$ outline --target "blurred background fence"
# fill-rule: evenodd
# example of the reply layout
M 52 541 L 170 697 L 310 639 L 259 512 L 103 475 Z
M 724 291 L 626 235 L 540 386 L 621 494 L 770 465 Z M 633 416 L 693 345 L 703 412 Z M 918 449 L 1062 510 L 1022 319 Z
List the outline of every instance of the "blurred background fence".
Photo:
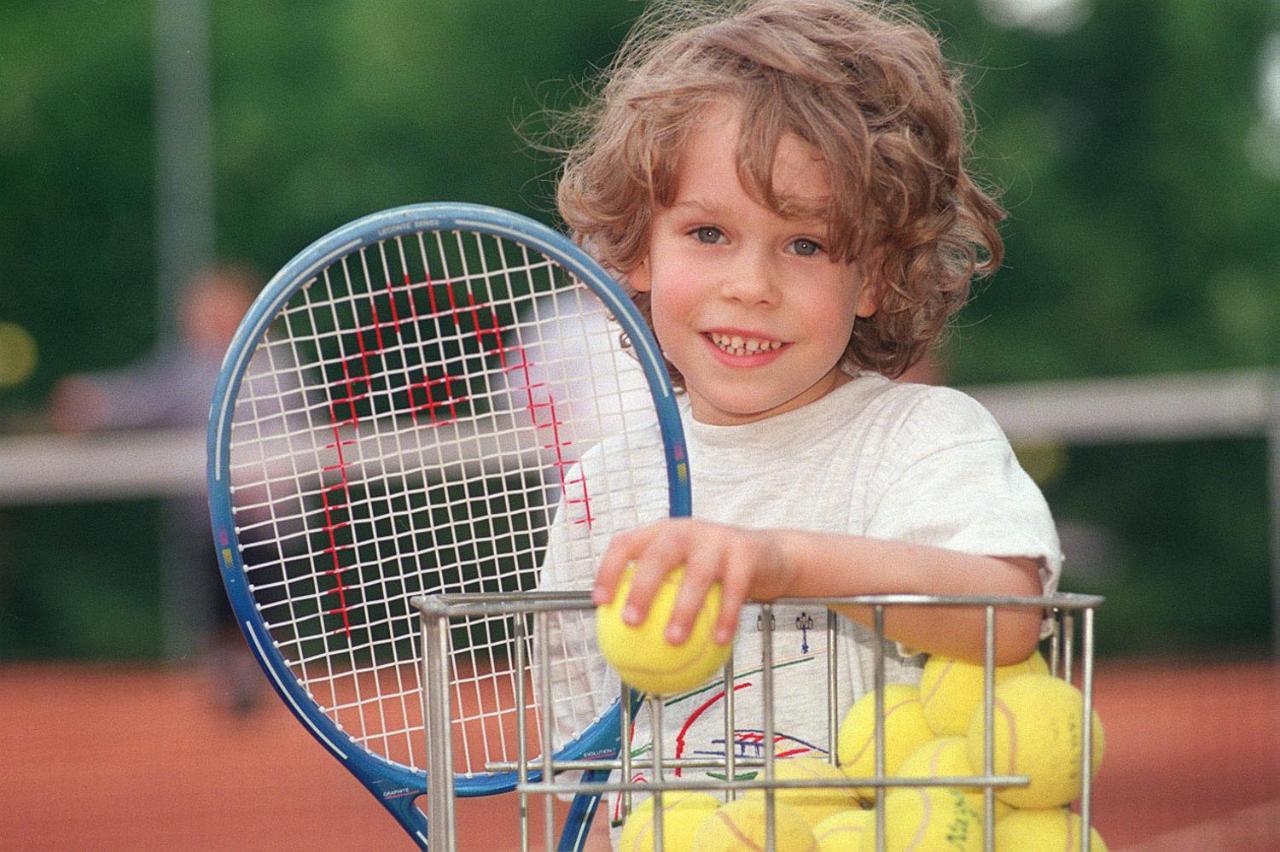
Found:
M 1280 500 L 1280 375 L 1258 370 L 964 387 L 995 414 L 1027 466 L 1050 490 L 1073 569 L 1064 583 L 1072 590 L 1111 593 L 1099 633 L 1103 653 L 1280 655 Z M 58 601 L 59 590 L 68 591 L 65 547 L 97 527 L 108 543 L 99 565 L 86 564 L 83 580 L 115 629 L 82 630 L 92 636 L 51 636 L 39 625 L 39 614 L 10 600 L 11 630 L 29 633 L 16 639 L 7 656 L 25 646 L 30 656 L 180 659 L 192 651 L 190 596 L 182 594 L 183 567 L 166 574 L 162 511 L 156 501 L 204 493 L 204 433 L 199 429 L 167 429 L 70 436 L 41 434 L 0 437 L 0 508 L 14 525 L 9 546 L 29 551 L 35 564 L 45 566 L 46 606 L 55 611 L 73 608 L 73 600 Z M 1258 517 L 1245 542 L 1227 542 L 1260 554 L 1245 589 L 1228 589 L 1229 567 L 1207 552 L 1198 566 L 1185 554 L 1163 558 L 1159 539 L 1126 538 L 1112 526 L 1126 512 L 1157 517 L 1152 527 L 1160 530 L 1195 520 L 1159 518 L 1164 513 L 1180 513 L 1168 488 L 1236 496 L 1231 505 L 1253 509 Z M 160 531 L 140 534 L 152 551 L 115 557 L 111 543 L 129 552 L 138 529 L 114 530 L 95 515 L 152 516 Z M 1147 480 L 1143 465 L 1177 464 L 1189 467 L 1180 486 Z M 1095 456 L 1113 467 L 1106 479 L 1067 475 L 1074 457 L 1095 464 Z M 1176 570 L 1187 562 L 1204 574 L 1204 592 L 1179 591 Z M 118 588 L 109 568 L 112 562 L 135 569 L 150 565 L 124 589 Z M 1245 456 L 1256 449 L 1257 465 L 1222 463 L 1234 454 Z M 36 584 L 38 569 L 27 563 L 27 583 Z M 58 528 L 79 529 L 70 543 Z M 1068 513 L 1073 497 L 1084 512 Z
M 181 336 L 183 287 L 210 261 L 232 261 L 267 274 L 332 227 L 373 210 L 431 199 L 503 205 L 553 223 L 554 154 L 545 151 L 549 112 L 577 103 L 593 69 L 605 64 L 643 4 L 626 0 L 531 3 L 512 0 L 325 0 L 303 6 L 230 0 L 84 0 L 59 4 L 0 3 L 0 685 L 32 684 L 33 661 L 64 677 L 90 664 L 193 664 L 212 621 L 189 572 L 172 500 L 200 495 L 203 461 L 199 428 L 161 421 L 134 432 L 70 430 L 54 404 L 66 376 L 128 368 Z M 1052 504 L 1068 555 L 1064 589 L 1107 595 L 1098 623 L 1099 655 L 1122 670 L 1140 660 L 1167 666 L 1257 664 L 1274 669 L 1280 633 L 1280 394 L 1280 2 L 1269 0 L 918 0 L 966 75 L 978 130 L 975 168 L 1004 192 L 1008 262 L 963 311 L 938 359 L 943 380 L 972 392 L 993 410 Z M 1280 801 L 1280 767 L 1266 763 L 1252 801 Z M 1243 707 L 1255 729 L 1280 736 L 1273 705 Z

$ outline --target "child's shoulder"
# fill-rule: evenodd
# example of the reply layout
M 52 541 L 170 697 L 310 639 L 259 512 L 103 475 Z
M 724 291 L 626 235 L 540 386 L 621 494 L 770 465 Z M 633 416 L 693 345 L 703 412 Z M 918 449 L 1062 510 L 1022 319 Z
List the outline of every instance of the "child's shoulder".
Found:
M 889 439 L 918 445 L 922 443 L 949 444 L 985 440 L 1005 440 L 1004 434 L 992 415 L 975 399 L 962 391 L 949 387 L 891 381 L 877 375 L 859 377 L 860 381 L 870 380 L 877 383 L 870 413 L 881 426 Z

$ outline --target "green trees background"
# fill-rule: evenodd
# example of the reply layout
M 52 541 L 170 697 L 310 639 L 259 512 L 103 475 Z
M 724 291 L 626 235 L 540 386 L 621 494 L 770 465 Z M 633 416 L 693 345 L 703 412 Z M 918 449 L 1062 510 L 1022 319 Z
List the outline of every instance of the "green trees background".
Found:
M 979 130 L 976 165 L 1003 193 L 1009 210 L 1007 267 L 980 288 L 949 339 L 949 380 L 962 384 L 1276 366 L 1280 297 L 1280 104 L 1267 105 L 1266 62 L 1280 63 L 1280 5 L 1272 0 L 1093 0 L 1083 24 L 1060 34 L 999 25 L 982 13 L 994 0 L 923 0 L 916 5 L 938 25 L 951 56 L 965 65 Z M 544 108 L 573 104 L 590 69 L 605 63 L 643 5 L 625 0 L 537 3 L 502 0 L 329 0 L 301 5 L 209 0 L 217 252 L 270 273 L 318 235 L 365 212 L 415 201 L 450 199 L 495 204 L 553 221 L 550 185 L 556 162 L 531 148 Z M 156 276 L 152 3 L 144 0 L 0 5 L 0 320 L 27 328 L 40 347 L 40 365 L 26 382 L 0 390 L 0 431 L 38 431 L 43 400 L 59 375 L 126 364 L 150 349 L 161 335 Z M 1271 631 L 1265 448 L 1260 439 L 1168 445 L 1052 449 L 1055 462 L 1041 479 L 1060 520 L 1092 543 L 1064 586 L 1110 595 L 1099 621 L 1104 649 L 1267 648 Z M 149 657 L 158 653 L 156 505 L 136 502 L 0 510 L 0 658 L 55 655 Z

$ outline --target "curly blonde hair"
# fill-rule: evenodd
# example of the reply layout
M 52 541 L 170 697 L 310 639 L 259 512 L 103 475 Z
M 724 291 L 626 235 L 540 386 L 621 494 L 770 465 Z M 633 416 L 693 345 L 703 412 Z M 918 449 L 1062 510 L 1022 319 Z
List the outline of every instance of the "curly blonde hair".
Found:
M 779 139 L 790 133 L 818 149 L 834 184 L 826 215 L 831 225 L 832 258 L 860 263 L 879 300 L 875 315 L 856 320 L 845 355 L 847 363 L 897 377 L 940 338 L 949 318 L 966 302 L 973 276 L 991 274 L 1000 264 L 1004 247 L 996 226 L 1006 214 L 992 196 L 978 186 L 966 167 L 969 138 L 959 75 L 944 62 L 936 37 L 908 12 L 863 0 L 752 0 L 724 3 L 682 2 L 656 2 L 633 28 L 588 106 L 569 116 L 571 137 L 557 189 L 557 209 L 576 239 L 610 269 L 623 277 L 638 266 L 646 253 L 652 209 L 673 203 L 679 157 L 685 141 L 708 105 L 729 98 L 741 109 L 738 173 L 747 191 L 784 217 L 801 212 L 774 192 L 771 171 Z M 635 293 L 636 304 L 650 322 L 648 294 Z

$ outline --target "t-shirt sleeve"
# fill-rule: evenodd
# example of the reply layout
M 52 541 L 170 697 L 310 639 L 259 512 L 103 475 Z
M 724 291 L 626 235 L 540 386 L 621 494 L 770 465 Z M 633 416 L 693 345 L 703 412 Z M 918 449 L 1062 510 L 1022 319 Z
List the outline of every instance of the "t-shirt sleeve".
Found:
M 1044 595 L 1056 592 L 1063 558 L 1050 510 L 1040 490 L 1020 466 L 1006 437 L 992 416 L 974 400 L 958 391 L 932 387 L 910 410 L 899 428 L 886 439 L 885 451 L 868 493 L 866 535 L 946 548 L 967 553 L 1001 557 L 1028 557 L 1037 561 Z

